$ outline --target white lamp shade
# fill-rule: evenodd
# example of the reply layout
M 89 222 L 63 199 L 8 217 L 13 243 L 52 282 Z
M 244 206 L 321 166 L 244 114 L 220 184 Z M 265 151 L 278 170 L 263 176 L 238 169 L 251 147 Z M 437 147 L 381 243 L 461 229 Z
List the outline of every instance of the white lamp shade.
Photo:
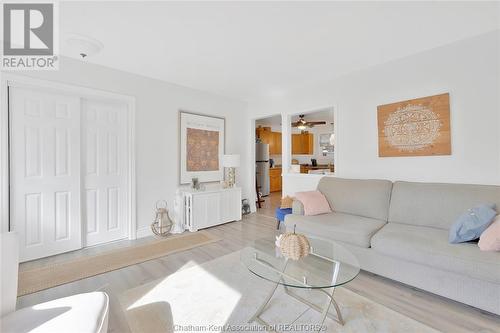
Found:
M 223 156 L 223 160 L 222 162 L 224 167 L 229 167 L 227 168 L 234 167 L 239 167 L 240 165 L 240 155 L 234 154 L 230 154 L 232 155 L 225 155 Z

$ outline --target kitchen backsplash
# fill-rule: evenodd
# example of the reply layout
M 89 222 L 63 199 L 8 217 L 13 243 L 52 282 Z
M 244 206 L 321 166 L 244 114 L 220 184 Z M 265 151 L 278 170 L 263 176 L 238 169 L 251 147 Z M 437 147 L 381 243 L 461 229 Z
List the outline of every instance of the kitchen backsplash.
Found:
M 282 156 L 280 155 L 270 155 L 270 158 L 273 159 L 274 163 L 274 165 L 282 165 Z

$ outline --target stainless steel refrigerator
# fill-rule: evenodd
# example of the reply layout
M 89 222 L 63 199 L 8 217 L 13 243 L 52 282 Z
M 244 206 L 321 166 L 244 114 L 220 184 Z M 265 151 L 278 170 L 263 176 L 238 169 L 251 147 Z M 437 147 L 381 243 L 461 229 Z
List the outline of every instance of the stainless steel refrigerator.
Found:
M 270 185 L 269 170 L 270 166 L 269 161 L 269 144 L 261 143 L 256 143 L 256 174 L 257 186 L 260 186 L 260 191 L 264 197 L 265 196 L 269 195 L 270 191 Z

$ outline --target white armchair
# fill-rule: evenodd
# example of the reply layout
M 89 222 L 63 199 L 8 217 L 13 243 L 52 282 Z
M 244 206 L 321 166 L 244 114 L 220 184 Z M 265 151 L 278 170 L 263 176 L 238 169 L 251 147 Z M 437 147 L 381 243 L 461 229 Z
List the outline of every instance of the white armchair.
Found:
M 103 292 L 93 292 L 75 295 L 35 305 L 15 311 L 17 294 L 18 264 L 18 242 L 16 233 L 1 233 L 0 238 L 1 259 L 0 266 L 1 270 L 0 279 L 0 331 L 4 333 L 22 333 L 26 332 L 37 333 L 45 332 L 50 333 L 66 332 L 91 333 L 107 333 L 109 300 L 107 294 Z

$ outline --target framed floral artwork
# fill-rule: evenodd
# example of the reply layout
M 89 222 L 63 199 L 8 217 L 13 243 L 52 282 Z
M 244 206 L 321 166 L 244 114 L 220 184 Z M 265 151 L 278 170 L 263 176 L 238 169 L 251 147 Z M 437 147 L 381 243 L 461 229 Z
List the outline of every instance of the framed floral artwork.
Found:
M 192 178 L 197 178 L 201 182 L 215 182 L 223 180 L 223 175 L 222 157 L 224 153 L 225 131 L 225 119 L 222 118 L 180 111 L 180 184 L 184 184 L 191 183 Z

